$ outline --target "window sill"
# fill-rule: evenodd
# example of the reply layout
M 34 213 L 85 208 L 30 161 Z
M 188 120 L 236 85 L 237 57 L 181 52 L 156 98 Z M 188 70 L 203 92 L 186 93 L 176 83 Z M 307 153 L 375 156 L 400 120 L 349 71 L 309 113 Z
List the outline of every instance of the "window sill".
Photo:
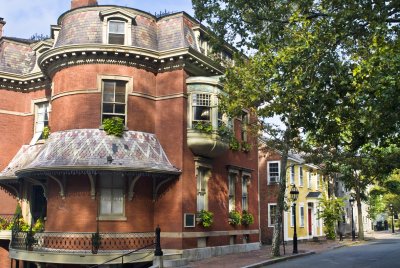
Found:
M 127 221 L 127 217 L 123 216 L 99 216 L 97 219 L 100 221 Z

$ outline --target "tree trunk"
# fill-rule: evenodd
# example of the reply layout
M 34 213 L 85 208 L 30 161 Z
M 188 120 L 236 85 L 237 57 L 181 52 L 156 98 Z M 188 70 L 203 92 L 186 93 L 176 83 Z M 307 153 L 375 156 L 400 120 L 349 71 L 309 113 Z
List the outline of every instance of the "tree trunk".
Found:
M 361 199 L 360 191 L 360 187 L 356 187 L 356 195 L 358 219 L 358 239 L 360 240 L 364 240 L 363 220 L 362 216 Z
M 283 238 L 281 240 L 281 236 L 282 225 L 282 221 L 284 214 L 284 205 L 286 185 L 286 168 L 288 156 L 289 147 L 289 143 L 287 139 L 288 137 L 288 129 L 285 132 L 284 148 L 282 151 L 280 171 L 280 176 L 279 191 L 277 203 L 277 212 L 276 221 L 273 233 L 272 244 L 272 256 L 276 257 L 280 256 L 280 248 L 281 242 Z

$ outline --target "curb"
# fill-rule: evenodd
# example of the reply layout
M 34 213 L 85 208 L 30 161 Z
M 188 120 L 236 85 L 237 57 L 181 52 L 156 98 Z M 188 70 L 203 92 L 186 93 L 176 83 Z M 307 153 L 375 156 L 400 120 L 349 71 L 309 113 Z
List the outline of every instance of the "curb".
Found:
M 301 253 L 294 255 L 272 259 L 261 262 L 246 266 L 241 267 L 243 268 L 256 268 L 281 262 L 291 259 L 297 258 L 310 255 L 315 254 L 314 250 L 309 252 Z

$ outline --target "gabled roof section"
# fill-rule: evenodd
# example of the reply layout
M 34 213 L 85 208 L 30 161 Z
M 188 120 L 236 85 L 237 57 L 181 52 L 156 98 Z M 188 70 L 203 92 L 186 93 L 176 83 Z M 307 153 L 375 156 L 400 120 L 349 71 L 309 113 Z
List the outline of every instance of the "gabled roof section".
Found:
M 114 171 L 143 174 L 172 175 L 178 175 L 182 171 L 171 165 L 161 145 L 154 134 L 132 131 L 126 131 L 121 138 L 106 134 L 105 131 L 97 129 L 76 129 L 52 133 L 35 159 L 28 165 L 16 172 L 18 176 L 42 174 L 94 174 L 102 172 L 112 172 Z
M 42 40 L 38 42 L 31 46 L 34 51 L 40 51 L 38 52 L 42 53 L 47 50 L 51 48 L 52 48 L 54 40 L 50 39 L 45 39 L 47 40 Z
M 118 7 L 116 7 L 109 9 L 100 11 L 100 18 L 103 20 L 104 17 L 114 17 L 130 19 L 134 19 L 136 18 L 136 14 L 127 9 L 122 8 Z

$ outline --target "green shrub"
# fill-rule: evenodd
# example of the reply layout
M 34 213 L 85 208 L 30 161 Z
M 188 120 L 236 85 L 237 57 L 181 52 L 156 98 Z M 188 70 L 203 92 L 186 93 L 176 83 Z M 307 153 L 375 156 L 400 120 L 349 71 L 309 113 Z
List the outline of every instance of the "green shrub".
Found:
M 234 210 L 233 210 L 229 212 L 229 224 L 234 225 L 240 225 L 241 223 L 241 215 L 238 211 Z
M 111 117 L 113 118 L 108 118 L 103 120 L 103 124 L 104 130 L 107 134 L 108 135 L 113 135 L 118 137 L 122 137 L 124 132 L 125 127 L 123 119 L 119 117 Z
M 199 224 L 206 228 L 211 227 L 211 226 L 213 222 L 213 213 L 209 211 L 205 210 L 201 210 L 198 214 L 198 216 L 200 220 Z
M 242 213 L 241 223 L 246 226 L 247 226 L 254 223 L 254 216 L 252 214 L 245 210 L 243 210 Z

